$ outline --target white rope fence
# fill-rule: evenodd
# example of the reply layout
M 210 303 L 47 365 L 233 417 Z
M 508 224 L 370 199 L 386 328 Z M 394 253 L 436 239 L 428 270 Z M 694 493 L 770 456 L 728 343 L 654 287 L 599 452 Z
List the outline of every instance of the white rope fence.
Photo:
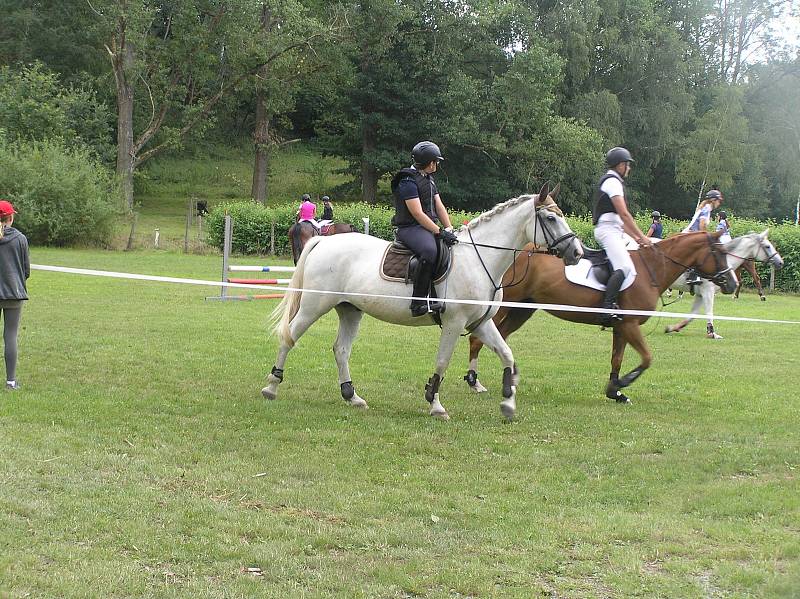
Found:
M 261 289 L 274 289 L 282 291 L 300 291 L 304 293 L 314 293 L 355 297 L 373 297 L 406 300 L 416 299 L 412 296 L 376 294 L 332 291 L 234 283 L 186 278 L 139 274 L 35 264 L 30 264 L 33 270 L 70 274 L 177 284 L 219 287 L 221 285 L 234 288 Z M 476 305 L 569 312 L 604 313 L 613 311 L 607 309 L 558 304 L 550 304 L 446 298 L 437 298 L 436 301 L 457 304 Z M 632 310 L 615 309 L 613 313 L 626 315 L 657 316 L 675 318 L 704 318 L 705 315 L 660 311 Z M 800 321 L 713 315 L 714 319 L 743 322 L 783 324 L 800 324 Z

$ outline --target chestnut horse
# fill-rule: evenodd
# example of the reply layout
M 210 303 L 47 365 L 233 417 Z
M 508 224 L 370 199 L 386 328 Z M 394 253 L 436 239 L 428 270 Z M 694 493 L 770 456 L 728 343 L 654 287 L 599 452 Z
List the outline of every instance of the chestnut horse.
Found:
M 744 270 L 749 274 L 757 290 L 761 301 L 766 301 L 766 298 L 761 280 L 756 270 L 754 260 L 750 259 L 744 261 L 735 271 L 739 283 L 733 295 L 733 299 L 738 299 L 740 291 L 743 285 L 743 281 L 741 277 L 741 271 Z
M 620 308 L 624 310 L 654 311 L 662 293 L 689 267 L 693 267 L 705 278 L 711 279 L 721 287 L 724 293 L 733 293 L 737 283 L 735 276 L 727 265 L 722 248 L 718 242 L 719 233 L 698 232 L 678 235 L 651 246 L 630 252 L 638 274 L 631 286 L 621 292 L 619 299 Z M 565 276 L 564 262 L 545 254 L 523 252 L 503 277 L 504 300 L 511 302 L 560 304 L 596 308 L 602 305 L 604 292 L 570 282 Z M 606 388 L 606 396 L 621 403 L 631 402 L 620 390 L 630 385 L 651 365 L 652 356 L 639 327 L 648 320 L 649 316 L 623 315 L 622 320 L 613 325 L 613 341 L 610 378 Z M 504 340 L 532 316 L 535 309 L 501 307 L 493 318 Z M 477 357 L 483 343 L 476 337 L 470 336 L 470 369 L 465 379 L 474 391 L 481 392 L 486 390 L 477 379 Z M 563 320 L 599 326 L 601 313 L 546 310 Z M 625 349 L 628 343 L 640 354 L 641 364 L 622 377 L 618 377 Z
M 327 236 L 336 234 L 357 232 L 353 225 L 345 223 L 335 223 L 328 225 L 322 227 L 321 232 L 317 232 L 316 228 L 308 221 L 299 221 L 290 227 L 288 231 L 288 235 L 291 245 L 294 265 L 296 265 L 302 251 L 309 239 L 315 236 L 320 235 Z

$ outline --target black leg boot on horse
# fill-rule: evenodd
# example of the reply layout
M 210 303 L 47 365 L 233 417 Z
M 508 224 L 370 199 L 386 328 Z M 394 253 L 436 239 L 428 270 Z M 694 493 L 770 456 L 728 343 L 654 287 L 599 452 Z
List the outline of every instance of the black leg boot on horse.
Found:
M 608 310 L 614 310 L 619 309 L 617 302 L 620 289 L 625 279 L 625 275 L 622 269 L 618 269 L 613 271 L 608 280 L 602 307 Z M 620 315 L 613 313 L 603 313 L 601 316 L 601 323 L 604 327 L 608 327 L 623 319 Z
M 420 260 L 413 288 L 413 296 L 416 298 L 426 298 L 430 295 L 432 284 L 434 264 L 421 258 Z M 443 303 L 425 299 L 412 299 L 410 307 L 412 316 L 417 317 L 422 316 L 428 313 L 440 310 Z

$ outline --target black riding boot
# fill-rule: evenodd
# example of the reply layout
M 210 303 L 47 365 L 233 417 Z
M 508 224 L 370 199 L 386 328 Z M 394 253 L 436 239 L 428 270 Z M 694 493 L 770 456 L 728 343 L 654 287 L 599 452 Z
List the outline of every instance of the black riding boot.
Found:
M 416 278 L 413 288 L 413 296 L 419 298 L 428 297 L 432 281 L 433 271 L 433 264 L 425 260 L 421 259 L 417 271 Z M 419 299 L 413 299 L 410 305 L 412 316 L 416 317 L 424 315 L 429 312 L 427 300 Z
M 603 308 L 611 310 L 618 309 L 617 298 L 622 284 L 625 278 L 625 275 L 621 268 L 613 271 L 608 280 L 603 303 Z M 601 315 L 601 324 L 604 326 L 610 326 L 616 321 L 622 321 L 622 316 L 612 313 L 605 313 Z

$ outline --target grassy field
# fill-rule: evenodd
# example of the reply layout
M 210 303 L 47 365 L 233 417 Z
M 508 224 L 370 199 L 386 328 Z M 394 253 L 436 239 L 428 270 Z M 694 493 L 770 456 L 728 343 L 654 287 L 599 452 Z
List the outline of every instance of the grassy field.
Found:
M 618 406 L 601 395 L 609 367 L 610 334 L 538 315 L 510 340 L 522 373 L 518 421 L 506 425 L 498 410 L 501 372 L 497 359 L 485 353 L 480 374 L 490 393 L 474 397 L 463 382 L 468 344 L 462 340 L 441 392 L 453 420 L 445 423 L 429 419 L 422 387 L 432 372 L 438 329 L 404 329 L 365 318 L 351 363 L 357 390 L 371 405 L 369 412 L 349 409 L 340 398 L 331 348 L 337 326 L 333 313 L 312 327 L 289 358 L 279 400 L 267 403 L 259 394 L 277 347 L 265 330 L 271 302 L 206 302 L 218 289 L 84 277 L 36 271 L 30 281 L 31 300 L 24 310 L 18 377 L 24 389 L 0 395 L 0 597 L 745 597 L 791 597 L 800 595 L 800 445 L 797 395 L 798 327 L 717 322 L 724 341 L 707 341 L 700 321 L 678 336 L 663 336 L 663 318 L 646 326 L 655 365 L 631 388 L 632 406 Z M 125 253 L 34 248 L 35 263 L 212 279 L 220 276 L 220 257 L 145 251 Z M 719 297 L 718 314 L 800 320 L 800 297 L 778 295 L 761 304 L 753 293 L 737 301 Z M 669 309 L 689 309 L 687 299 Z

